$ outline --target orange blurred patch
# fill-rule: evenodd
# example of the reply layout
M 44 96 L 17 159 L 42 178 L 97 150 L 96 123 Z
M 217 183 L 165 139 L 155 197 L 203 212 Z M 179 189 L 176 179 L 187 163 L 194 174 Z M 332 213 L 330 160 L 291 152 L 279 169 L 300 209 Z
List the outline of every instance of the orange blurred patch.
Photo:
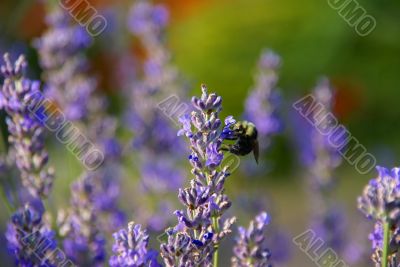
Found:
M 213 0 L 166 0 L 164 1 L 158 1 L 159 3 L 163 3 L 165 4 L 169 7 L 171 15 L 171 21 L 182 19 L 193 14 L 194 13 L 198 10 L 207 5 L 213 2 Z
M 18 28 L 17 36 L 22 39 L 29 40 L 34 37 L 39 36 L 46 27 L 44 19 L 46 14 L 45 8 L 43 4 L 37 2 L 31 5 L 24 15 L 22 19 Z
M 356 113 L 361 107 L 363 103 L 362 98 L 363 87 L 360 83 L 349 80 L 351 79 L 341 78 L 332 79 L 332 83 L 336 91 L 335 95 L 335 99 L 334 112 L 340 120 L 345 120 L 350 118 L 352 114 Z

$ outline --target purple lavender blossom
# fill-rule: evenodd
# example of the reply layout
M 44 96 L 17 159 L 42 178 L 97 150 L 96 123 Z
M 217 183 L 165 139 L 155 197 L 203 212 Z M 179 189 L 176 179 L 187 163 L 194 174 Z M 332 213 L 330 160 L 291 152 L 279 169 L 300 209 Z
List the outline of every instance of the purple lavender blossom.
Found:
M 367 218 L 383 221 L 390 221 L 394 224 L 399 221 L 400 210 L 397 202 L 400 195 L 400 178 L 399 176 L 400 168 L 394 168 L 391 170 L 378 166 L 377 169 L 378 173 L 378 177 L 370 181 L 368 185 L 364 188 L 363 195 L 358 198 L 358 206 Z
M 365 187 L 362 195 L 358 199 L 358 206 L 360 210 L 368 219 L 373 219 L 375 222 L 374 232 L 368 236 L 372 243 L 373 253 L 371 257 L 377 267 L 383 265 L 383 260 L 387 261 L 389 267 L 398 267 L 398 258 L 397 253 L 400 249 L 399 210 L 398 199 L 400 196 L 400 175 L 399 177 L 400 168 L 394 168 L 390 170 L 383 167 L 377 166 L 378 176 L 377 178 L 370 180 L 369 184 Z M 388 251 L 386 255 L 387 259 L 384 256 L 384 251 Z M 387 240 L 385 240 L 385 236 L 387 233 Z
M 129 25 L 137 25 L 132 29 L 132 33 L 138 38 L 146 53 L 147 57 L 143 65 L 143 75 L 138 78 L 130 92 L 131 108 L 127 117 L 131 127 L 135 135 L 134 142 L 135 149 L 144 149 L 148 148 L 153 151 L 170 155 L 178 149 L 184 149 L 180 141 L 176 139 L 176 131 L 170 119 L 161 110 L 157 108 L 159 102 L 173 94 L 185 96 L 182 84 L 180 84 L 178 73 L 174 66 L 170 63 L 170 54 L 163 39 L 167 20 L 163 17 L 168 17 L 166 8 L 159 5 L 154 5 L 149 1 L 143 0 L 137 2 L 132 6 L 129 19 Z M 172 111 L 168 110 L 167 113 Z
M 16 212 L 12 217 L 7 229 L 6 236 L 8 242 L 7 246 L 9 251 L 14 257 L 16 266 L 29 267 L 49 266 L 50 267 L 54 266 L 55 255 L 51 255 L 56 248 L 55 233 L 49 229 L 49 227 L 44 223 L 41 211 L 37 211 L 32 207 L 27 204 L 24 208 Z
M 179 121 L 182 125 L 182 129 L 179 130 L 177 135 L 180 136 L 184 134 L 188 137 L 190 137 L 192 136 L 191 127 L 191 119 L 189 114 L 184 114 L 183 116 L 179 118 Z
M 117 127 L 117 120 L 104 113 L 109 103 L 103 96 L 94 94 L 98 82 L 88 74 L 89 63 L 84 53 L 91 44 L 91 38 L 82 27 L 74 23 L 70 14 L 60 8 L 56 8 L 47 16 L 48 29 L 40 39 L 36 40 L 35 45 L 39 52 L 40 62 L 43 69 L 43 78 L 46 83 L 46 95 L 55 101 L 66 115 L 67 121 L 80 122 L 86 136 L 103 152 L 105 157 L 102 166 L 94 172 L 86 172 L 72 185 L 71 208 L 66 212 L 59 214 L 60 233 L 64 238 L 65 252 L 79 265 L 101 266 L 105 260 L 105 235 L 110 234 L 121 227 L 125 222 L 125 216 L 118 207 L 118 200 L 120 193 L 119 184 L 120 166 L 118 162 L 122 154 L 122 149 L 115 135 Z
M 106 258 L 105 247 L 105 238 L 100 229 L 98 211 L 94 206 L 94 203 L 98 203 L 105 196 L 98 193 L 102 193 L 102 189 L 99 190 L 97 181 L 98 177 L 94 174 L 85 174 L 74 182 L 71 188 L 72 196 L 69 210 L 58 213 L 59 234 L 64 237 L 64 249 L 66 256 L 79 266 L 104 266 L 105 256 Z
M 202 84 L 202 98 L 193 97 L 192 103 L 196 110 L 190 114 L 191 128 L 187 123 L 188 116 L 182 117 L 183 130 L 178 134 L 185 134 L 189 139 L 191 150 L 189 161 L 192 166 L 192 173 L 195 177 L 190 183 L 190 187 L 179 190 L 178 198 L 185 207 L 186 211 L 180 210 L 175 211 L 179 224 L 172 230 L 167 230 L 168 239 L 166 243 L 161 244 L 161 255 L 166 266 L 200 266 L 209 266 L 218 259 L 214 255 L 218 248 L 219 244 L 224 237 L 231 233 L 231 225 L 235 222 L 235 218 L 221 219 L 222 216 L 231 205 L 230 201 L 224 193 L 224 184 L 226 179 L 230 174 L 227 166 L 220 166 L 223 155 L 219 151 L 223 141 L 221 123 L 219 116 L 221 109 L 221 97 L 214 93 L 208 94 L 206 86 Z M 228 124 L 232 119 L 227 119 Z
M 383 227 L 381 222 L 377 222 L 374 226 L 374 231 L 369 235 L 369 239 L 372 243 L 372 248 L 373 250 L 382 249 L 383 245 L 383 238 L 384 240 L 383 233 Z
M 322 189 L 330 187 L 334 182 L 332 171 L 341 164 L 341 157 L 337 149 L 330 144 L 326 136 L 322 135 L 315 127 L 314 125 L 309 125 L 311 128 L 308 133 L 307 141 L 309 141 L 309 149 L 302 154 L 310 153 L 307 157 L 310 161 L 306 162 L 308 168 L 310 168 L 313 176 L 313 186 L 319 187 Z M 313 93 L 317 102 L 324 105 L 324 110 L 317 114 L 320 118 L 332 110 L 333 104 L 334 102 L 333 89 L 328 79 L 322 78 L 318 83 Z
M 397 266 L 397 256 L 396 252 L 400 249 L 399 236 L 399 211 L 397 203 L 397 199 L 399 196 L 399 190 L 398 190 L 400 182 L 399 177 L 399 168 L 394 168 L 391 170 L 377 166 L 378 176 L 375 180 L 373 178 L 365 188 L 362 196 L 358 198 L 358 204 L 359 208 L 367 218 L 375 220 L 375 228 L 373 233 L 369 237 L 372 243 L 373 254 L 371 258 L 375 262 L 376 266 L 380 266 L 382 263 L 383 251 L 385 245 L 389 245 L 388 262 L 388 266 L 392 267 Z M 389 229 L 388 244 L 385 244 L 384 236 L 384 224 L 387 224 Z
M 315 211 L 313 214 L 311 227 L 324 241 L 327 244 L 338 253 L 345 253 L 347 247 L 346 240 L 346 217 L 344 212 L 342 208 L 337 205 L 336 203 L 328 204 L 322 202 L 319 204 L 321 210 Z
M 340 254 L 344 253 L 346 248 L 345 215 L 341 208 L 332 200 L 331 193 L 334 189 L 335 182 L 334 171 L 341 162 L 341 157 L 337 150 L 328 142 L 327 137 L 323 136 L 313 125 L 309 125 L 312 127 L 309 132 L 309 136 L 305 136 L 310 145 L 307 151 L 310 153 L 308 165 L 309 173 L 309 186 L 313 195 L 312 203 L 313 207 L 312 226 L 319 236 L 324 239 L 328 246 Z M 317 102 L 323 104 L 325 112 L 332 111 L 333 101 L 333 89 L 330 84 L 328 79 L 323 78 L 319 81 L 313 93 Z
M 91 99 L 90 97 L 96 86 L 96 80 L 85 75 L 88 69 L 88 64 L 82 52 L 91 44 L 91 39 L 83 27 L 73 23 L 70 14 L 60 8 L 53 11 L 48 15 L 47 20 L 49 27 L 42 37 L 36 40 L 34 44 L 38 51 L 41 65 L 43 69 L 43 79 L 46 84 L 45 92 L 48 97 L 56 102 L 61 108 L 65 114 L 67 119 L 72 121 L 86 119 L 91 105 L 88 105 Z
M 256 125 L 258 131 L 261 151 L 265 151 L 269 144 L 271 137 L 279 132 L 283 126 L 277 114 L 277 110 L 280 100 L 280 96 L 276 88 L 278 79 L 278 70 L 281 64 L 281 60 L 278 55 L 271 51 L 267 50 L 262 52 L 261 56 L 258 63 L 258 70 L 256 74 L 254 87 L 249 94 L 245 104 L 244 119 L 251 121 Z
M 311 123 L 305 118 L 296 113 L 292 117 L 293 128 L 296 132 L 296 141 L 299 148 L 300 160 L 305 167 L 312 169 L 312 172 L 319 172 L 320 175 L 316 174 L 314 186 L 324 187 L 328 187 L 332 185 L 333 179 L 329 172 L 317 169 L 329 168 L 334 169 L 341 163 L 341 157 L 336 148 L 329 143 L 328 138 L 320 133 L 316 128 L 316 123 L 318 122 Z M 321 78 L 318 82 L 313 92 L 316 101 L 325 107 L 316 114 L 309 114 L 309 118 L 314 121 L 315 117 L 321 118 L 330 112 L 332 112 L 334 101 L 334 90 L 327 78 Z M 326 173 L 325 177 L 320 174 Z
M 292 257 L 294 252 L 292 246 L 292 237 L 288 231 L 277 224 L 275 225 L 270 221 L 266 234 L 269 236 L 266 240 L 266 247 L 273 248 L 273 258 L 272 263 L 279 266 L 287 264 Z M 236 209 L 242 210 L 246 216 L 251 213 L 258 212 L 267 209 L 265 208 L 271 205 L 270 200 L 264 196 L 260 196 L 260 194 L 249 193 L 245 194 L 240 194 L 235 200 L 236 205 Z M 270 214 L 267 215 L 271 216 Z
M 114 254 L 110 257 L 109 263 L 111 267 L 141 267 L 143 266 L 156 267 L 160 266 L 157 261 L 157 252 L 148 249 L 149 237 L 146 230 L 142 230 L 140 225 L 130 222 L 128 225 L 128 229 L 123 229 L 113 234 L 115 241 L 112 249 Z
M 99 218 L 98 225 L 100 230 L 106 234 L 110 234 L 123 226 L 126 222 L 124 213 L 119 206 L 120 189 L 121 167 L 120 161 L 122 157 L 122 149 L 120 144 L 116 137 L 117 121 L 114 117 L 108 116 L 101 111 L 89 113 L 91 119 L 87 123 L 88 135 L 96 144 L 104 154 L 104 161 L 101 167 L 93 172 L 87 172 L 83 175 L 92 181 L 95 189 L 92 193 L 91 203 L 92 207 L 97 213 Z M 96 95 L 91 97 L 98 102 L 103 103 L 103 106 L 107 104 L 104 98 Z
M 161 245 L 161 254 L 164 261 L 165 265 L 170 267 L 175 266 L 210 266 L 212 260 L 211 256 L 213 252 L 213 248 L 211 238 L 209 238 L 210 234 L 205 232 L 200 238 L 193 239 L 188 235 L 184 233 L 180 232 L 170 232 L 167 243 Z
M 116 133 L 118 125 L 118 120 L 112 116 L 108 116 L 102 111 L 98 110 L 97 112 L 93 112 L 89 113 L 91 119 L 87 123 L 88 136 L 95 142 L 97 146 L 104 154 L 105 159 L 104 161 L 106 166 L 110 162 L 117 163 L 121 158 L 123 153 L 121 145 L 119 141 L 116 137 Z M 105 98 L 93 94 L 92 98 L 98 102 L 100 102 L 103 107 L 108 105 L 108 104 Z
M 248 266 L 261 267 L 272 266 L 270 262 L 271 254 L 265 243 L 265 233 L 267 225 L 270 223 L 270 219 L 266 212 L 261 212 L 255 219 L 250 222 L 249 228 L 239 227 L 239 234 L 236 239 L 236 243 L 234 248 L 234 252 L 235 256 L 232 259 L 232 266 L 237 267 L 244 267 Z
M 44 147 L 44 126 L 29 109 L 28 106 L 35 105 L 36 97 L 40 92 L 39 88 L 40 86 L 39 82 L 32 81 L 24 77 L 24 71 L 27 64 L 24 57 L 20 56 L 13 66 L 7 53 L 4 56 L 5 65 L 1 66 L 1 72 L 5 78 L 0 95 L 0 108 L 5 109 L 8 115 L 6 120 L 10 134 L 9 141 L 12 146 L 16 164 L 21 173 L 22 183 L 34 197 L 46 198 L 49 194 L 52 187 L 54 176 L 54 172 L 52 168 L 46 168 L 48 159 L 48 155 Z
M 217 142 L 216 143 L 212 143 L 207 146 L 206 151 L 206 155 L 207 159 L 206 162 L 206 166 L 215 166 L 213 167 L 219 166 L 223 158 L 223 153 L 219 151 L 218 152 L 219 145 Z
M 300 116 L 296 116 L 296 136 L 300 149 L 300 159 L 304 166 L 308 169 L 307 186 L 312 197 L 310 200 L 312 207 L 311 226 L 326 243 L 327 245 L 336 251 L 340 255 L 345 253 L 346 249 L 346 239 L 345 214 L 332 198 L 332 193 L 335 187 L 336 180 L 334 176 L 334 172 L 341 162 L 341 157 L 337 150 L 328 141 L 327 137 L 323 135 L 317 130 L 316 126 Z M 323 78 L 319 81 L 313 92 L 316 101 L 325 107 L 317 116 L 322 116 L 332 111 L 333 101 L 333 90 L 328 79 Z
M 128 26 L 131 32 L 135 34 L 145 34 L 153 32 L 157 32 L 161 30 L 165 27 L 168 22 L 169 15 L 167 9 L 162 5 L 153 5 L 147 1 L 138 1 L 130 10 L 128 18 Z
M 182 141 L 176 137 L 176 129 L 173 119 L 180 116 L 173 110 L 177 107 L 160 108 L 159 104 L 172 95 L 179 95 L 183 101 L 186 95 L 178 72 L 171 62 L 171 55 L 165 44 L 165 30 L 168 20 L 168 12 L 164 6 L 153 4 L 152 1 L 141 0 L 134 3 L 130 10 L 127 24 L 131 32 L 138 40 L 145 54 L 144 62 L 139 67 L 127 96 L 130 100 L 129 107 L 126 114 L 126 119 L 133 134 L 133 149 L 140 152 L 135 160 L 139 169 L 141 181 L 141 187 L 144 197 L 150 197 L 154 194 L 161 194 L 165 196 L 164 202 L 170 202 L 171 192 L 175 192 L 182 184 L 184 178 L 182 169 L 179 165 L 182 153 L 185 149 Z M 169 216 L 146 216 L 150 220 L 148 226 L 166 227 Z M 155 210 L 149 205 L 141 205 L 136 209 L 141 213 L 150 213 L 149 209 Z M 156 223 L 154 218 L 158 219 Z
M 119 228 L 125 223 L 125 214 L 118 208 L 118 199 L 120 195 L 120 189 L 118 179 L 120 175 L 120 167 L 117 161 L 121 157 L 121 152 L 118 144 L 114 137 L 114 121 L 109 118 L 105 118 L 102 120 L 94 120 L 89 124 L 90 130 L 89 134 L 103 149 L 105 153 L 105 160 L 102 167 L 93 172 L 86 172 L 76 181 L 71 185 L 71 207 L 66 211 L 60 211 L 58 221 L 60 228 L 60 235 L 64 237 L 64 249 L 67 256 L 76 264 L 80 266 L 103 266 L 106 259 L 106 235 Z M 107 149 L 108 143 L 112 141 L 112 149 Z

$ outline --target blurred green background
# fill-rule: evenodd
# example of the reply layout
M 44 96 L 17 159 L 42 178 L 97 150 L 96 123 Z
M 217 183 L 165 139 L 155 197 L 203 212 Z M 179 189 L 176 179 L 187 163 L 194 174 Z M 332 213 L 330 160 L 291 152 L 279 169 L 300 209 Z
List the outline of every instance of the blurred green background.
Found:
M 398 105 L 400 98 L 399 82 L 400 62 L 400 1 L 388 0 L 377 1 L 367 0 L 358 1 L 377 22 L 375 30 L 367 37 L 360 37 L 326 1 L 312 0 L 303 1 L 287 0 L 222 0 L 218 1 L 204 0 L 158 1 L 167 4 L 171 9 L 171 25 L 168 32 L 168 40 L 176 65 L 188 80 L 197 95 L 200 83 L 205 83 L 224 97 L 224 115 L 232 114 L 239 117 L 242 112 L 244 100 L 252 83 L 257 59 L 263 48 L 272 48 L 282 57 L 283 63 L 279 85 L 284 101 L 281 113 L 286 122 L 285 130 L 281 136 L 274 138 L 268 158 L 273 168 L 271 172 L 253 179 L 241 179 L 240 172 L 235 172 L 228 186 L 228 194 L 236 196 L 244 192 L 266 198 L 273 215 L 274 224 L 280 226 L 292 236 L 296 236 L 307 229 L 309 204 L 304 188 L 305 171 L 298 163 L 291 136 L 295 131 L 288 122 L 288 115 L 292 102 L 310 91 L 320 76 L 330 77 L 337 91 L 335 113 L 351 132 L 377 159 L 379 165 L 395 166 L 400 153 L 400 123 L 396 123 L 400 116 Z M 39 77 L 40 72 L 35 52 L 29 46 L 32 39 L 39 36 L 44 29 L 44 9 L 33 0 L 2 0 L 0 4 L 0 49 L 22 44 L 28 54 L 31 65 L 36 66 L 33 76 Z M 356 208 L 356 198 L 362 191 L 363 185 L 376 174 L 361 175 L 351 166 L 344 161 L 335 175 L 340 182 L 336 192 L 338 201 L 345 205 L 349 219 L 349 232 L 363 220 Z M 68 197 L 68 184 L 80 173 L 79 164 L 67 152 L 54 149 L 51 156 L 59 177 L 56 187 L 58 194 L 54 194 L 54 203 L 63 203 Z M 97 70 L 104 72 L 101 59 L 118 49 L 118 45 L 105 48 L 100 44 L 89 56 L 98 63 Z M 307 267 L 314 265 L 309 258 L 293 245 L 290 245 L 295 257 L 286 266 Z M 111 82 L 104 81 L 104 86 L 111 98 L 115 100 L 114 106 L 117 113 L 119 104 L 117 94 L 120 88 L 114 88 Z M 92 1 L 100 7 L 131 5 L 131 1 L 104 1 Z M 250 215 L 244 213 L 239 219 L 239 223 L 246 224 Z M 367 231 L 359 238 L 367 243 Z M 129 185 L 125 189 L 124 201 L 129 195 Z M 2 211 L 3 220 L 9 216 Z M 129 209 L 129 200 L 123 204 Z

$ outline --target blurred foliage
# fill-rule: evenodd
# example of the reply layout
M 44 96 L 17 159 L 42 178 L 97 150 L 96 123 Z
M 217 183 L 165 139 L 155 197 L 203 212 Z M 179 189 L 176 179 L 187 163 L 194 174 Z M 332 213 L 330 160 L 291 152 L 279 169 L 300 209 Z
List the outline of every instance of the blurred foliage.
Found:
M 361 37 L 325 1 L 311 0 L 307 1 L 281 0 L 232 0 L 217 2 L 204 7 L 195 14 L 173 25 L 170 35 L 170 39 L 176 61 L 183 71 L 197 83 L 204 82 L 224 96 L 224 103 L 227 113 L 239 114 L 242 107 L 242 101 L 252 83 L 252 74 L 260 51 L 266 47 L 276 50 L 284 58 L 280 85 L 284 92 L 284 97 L 290 101 L 291 97 L 297 97 L 311 88 L 319 76 L 326 75 L 332 79 L 338 89 L 338 105 L 345 105 L 344 109 L 345 113 L 339 113 L 342 120 L 349 125 L 351 132 L 363 142 L 371 145 L 379 142 L 386 145 L 399 147 L 400 143 L 396 137 L 400 127 L 395 122 L 400 115 L 400 110 L 395 107 L 400 93 L 396 88 L 398 83 L 398 72 L 400 68 L 400 18 L 398 14 L 400 3 L 396 1 L 358 1 L 369 13 L 376 18 L 377 26 L 369 36 Z

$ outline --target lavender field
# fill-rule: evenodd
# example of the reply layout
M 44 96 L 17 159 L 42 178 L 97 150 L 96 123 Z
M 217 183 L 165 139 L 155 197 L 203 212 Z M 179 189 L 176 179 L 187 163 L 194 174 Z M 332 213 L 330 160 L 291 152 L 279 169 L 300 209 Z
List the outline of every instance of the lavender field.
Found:
M 0 4 L 0 233 L 0 266 L 42 267 L 99 266 L 123 267 L 193 266 L 234 267 L 344 267 L 351 266 L 400 267 L 400 157 L 398 91 L 400 63 L 400 3 L 390 0 L 379 3 L 369 0 L 328 0 L 324 1 L 262 0 L 2 0 Z

